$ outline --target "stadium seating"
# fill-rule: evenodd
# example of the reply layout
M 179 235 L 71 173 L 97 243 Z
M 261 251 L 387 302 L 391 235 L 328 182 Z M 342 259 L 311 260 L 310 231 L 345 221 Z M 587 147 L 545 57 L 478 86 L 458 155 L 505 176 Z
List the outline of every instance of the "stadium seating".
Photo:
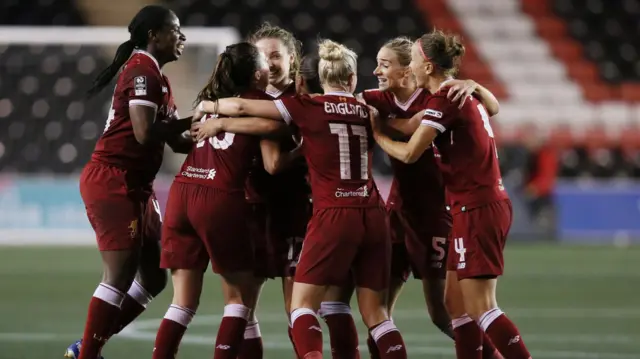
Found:
M 74 5 L 73 0 L 3 0 L 0 4 L 0 25 L 46 25 L 69 26 L 84 25 L 80 13 Z
M 637 64 L 640 47 L 637 39 L 640 34 L 640 23 L 637 19 L 640 15 L 640 1 L 636 0 L 613 1 L 601 0 L 584 1 L 580 0 L 560 0 L 554 2 L 554 11 L 567 21 L 569 33 L 583 44 L 587 56 L 598 64 L 600 75 L 609 82 L 618 83 L 629 81 L 640 82 L 640 68 Z
M 0 168 L 4 172 L 42 172 L 65 173 L 79 171 L 89 158 L 97 138 L 101 132 L 105 120 L 103 115 L 108 109 L 111 94 L 107 91 L 89 102 L 85 101 L 85 91 L 99 71 L 107 65 L 106 60 L 96 46 L 39 46 L 11 45 L 0 50 L 0 71 L 3 75 L 0 82 Z M 17 1 L 3 1 L 0 7 L 0 22 L 4 25 L 83 25 L 83 20 L 71 1 Z

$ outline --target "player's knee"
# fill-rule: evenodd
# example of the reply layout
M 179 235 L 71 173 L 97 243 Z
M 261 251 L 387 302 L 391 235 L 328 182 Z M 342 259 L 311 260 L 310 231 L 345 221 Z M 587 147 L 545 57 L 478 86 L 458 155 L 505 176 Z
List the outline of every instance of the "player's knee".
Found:
M 370 328 L 384 321 L 389 319 L 389 315 L 385 305 L 382 303 L 362 303 L 365 301 L 359 300 L 359 308 L 361 317 L 365 325 Z
M 161 293 L 166 287 L 168 282 L 168 272 L 164 269 L 158 268 L 151 272 L 140 272 L 136 279 L 145 289 L 151 296 L 155 297 Z
M 445 292 L 444 299 L 444 307 L 450 318 L 456 318 L 460 317 L 468 312 L 465 309 L 464 301 L 459 292 L 455 293 Z

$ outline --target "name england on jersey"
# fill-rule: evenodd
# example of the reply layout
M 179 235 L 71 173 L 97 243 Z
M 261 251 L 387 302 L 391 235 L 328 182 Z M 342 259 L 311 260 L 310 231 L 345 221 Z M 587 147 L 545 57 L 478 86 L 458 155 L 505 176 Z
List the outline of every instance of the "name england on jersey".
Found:
M 366 109 L 361 105 L 357 104 L 346 103 L 340 103 L 324 102 L 324 109 L 325 113 L 330 114 L 352 115 L 356 115 L 362 118 L 368 118 L 368 113 Z

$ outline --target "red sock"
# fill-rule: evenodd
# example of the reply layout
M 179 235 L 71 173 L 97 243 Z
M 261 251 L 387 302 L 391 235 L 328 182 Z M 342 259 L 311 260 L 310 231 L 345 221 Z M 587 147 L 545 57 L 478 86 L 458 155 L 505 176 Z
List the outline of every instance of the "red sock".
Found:
M 389 319 L 369 329 L 370 331 L 370 335 L 375 340 L 378 350 L 381 359 L 407 359 L 406 347 L 402 337 L 396 326 Z
M 125 294 L 113 287 L 104 283 L 100 283 L 90 301 L 87 318 L 84 331 L 82 345 L 80 350 L 79 359 L 93 359 L 97 358 L 102 348 L 108 339 L 113 328 L 120 309 L 120 305 Z
M 483 332 L 483 346 L 482 359 L 505 359 L 500 353 L 497 349 L 492 342 L 490 338 L 486 333 L 487 332 Z
M 463 317 L 452 319 L 452 326 L 454 331 L 456 356 L 457 359 L 483 359 L 483 334 L 481 329 L 474 320 L 465 314 Z
M 308 359 L 322 358 L 322 350 L 323 345 L 322 330 L 317 318 L 313 310 L 306 308 L 298 308 L 291 312 L 292 330 L 292 334 L 297 352 L 299 358 Z
M 359 359 L 358 343 L 359 343 L 357 330 L 351 312 L 350 308 L 347 304 L 339 302 L 323 302 L 321 305 L 321 315 L 327 325 L 329 330 L 331 350 L 333 359 Z
M 478 323 L 491 339 L 493 343 L 499 351 L 505 358 L 512 359 L 530 359 L 531 355 L 526 347 L 518 330 L 514 323 L 497 307 L 488 311 L 481 316 Z
M 370 356 L 370 359 L 380 359 L 380 355 L 375 341 L 371 336 L 371 334 L 369 334 L 367 340 L 367 344 Z
M 240 351 L 237 358 L 240 359 L 263 359 L 263 345 L 262 341 L 261 334 L 258 322 L 249 322 L 245 329 L 244 335 L 244 339 L 241 345 Z
M 180 345 L 181 340 L 195 314 L 193 310 L 171 304 L 163 319 L 157 333 L 153 350 L 152 359 L 175 359 Z
M 227 304 L 224 309 L 224 314 L 219 327 L 216 339 L 214 355 L 214 359 L 236 359 L 239 353 L 244 338 L 244 334 L 250 309 L 242 304 Z
M 293 338 L 293 334 L 292 327 L 290 326 L 288 326 L 288 334 L 289 338 L 294 350 L 294 353 L 297 359 L 301 359 L 300 358 L 297 353 L 297 349 Z

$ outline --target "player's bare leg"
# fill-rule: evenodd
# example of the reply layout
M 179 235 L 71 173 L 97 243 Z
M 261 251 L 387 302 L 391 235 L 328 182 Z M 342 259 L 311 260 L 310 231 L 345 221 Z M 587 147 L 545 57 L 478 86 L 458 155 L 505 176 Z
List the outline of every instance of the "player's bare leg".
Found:
M 174 359 L 178 351 L 181 340 L 196 312 L 199 305 L 200 297 L 202 289 L 204 272 L 202 270 L 184 269 L 177 269 L 172 271 L 172 279 L 174 292 L 172 303 L 166 313 L 158 330 L 155 342 L 152 359 Z
M 214 359 L 236 359 L 240 351 L 244 338 L 245 330 L 251 314 L 251 310 L 250 306 L 257 303 L 264 279 L 262 278 L 256 278 L 252 271 L 239 271 L 241 272 L 221 273 L 223 295 L 225 303 L 224 312 L 219 328 L 216 339 L 214 355 Z
M 386 307 L 390 320 L 393 321 L 393 311 L 402 291 L 405 281 L 401 278 L 395 277 L 391 277 L 388 292 L 388 296 L 387 300 Z M 378 348 L 374 339 L 369 333 L 367 340 L 367 344 L 370 356 L 371 359 L 380 359 L 380 354 Z
M 330 338 L 331 351 L 333 359 L 353 359 L 360 358 L 358 347 L 359 343 L 357 329 L 351 312 L 350 303 L 354 290 L 354 284 L 350 283 L 342 287 L 330 286 L 328 289 L 321 304 L 319 314 L 328 326 Z
M 256 315 L 261 292 L 266 279 L 258 277 L 256 279 L 256 285 L 258 288 L 257 293 L 253 299 L 245 305 L 250 308 L 249 320 L 246 326 L 244 334 L 244 338 L 238 355 L 238 359 L 261 359 L 264 353 L 259 321 Z
M 159 240 L 145 240 L 141 249 L 138 270 L 135 279 L 124 298 L 121 305 L 121 309 L 117 323 L 114 327 L 112 335 L 119 333 L 125 327 L 143 313 L 150 301 L 163 291 L 167 284 L 168 278 L 168 274 L 167 270 L 160 268 L 160 245 Z
M 360 313 L 365 324 L 369 328 L 369 332 L 376 344 L 381 359 L 403 359 L 407 358 L 406 347 L 400 333 L 395 325 L 391 320 L 388 312 L 389 300 L 389 293 L 387 289 L 380 291 L 375 291 L 371 289 L 361 287 L 357 287 L 356 292 Z
M 454 338 L 453 330 L 451 324 L 451 319 L 446 309 L 444 300 L 445 296 L 445 280 L 434 278 L 422 278 L 422 284 L 423 292 L 428 311 L 433 324 L 445 334 L 451 338 Z
M 292 333 L 298 356 L 304 359 L 315 359 L 322 358 L 322 349 L 323 345 L 322 338 L 322 330 L 316 314 L 320 307 L 323 298 L 329 287 L 297 282 L 294 282 L 291 303 L 291 319 Z
M 464 300 L 464 305 L 468 313 L 479 325 L 490 338 L 504 357 L 511 359 L 529 359 L 531 356 L 516 326 L 500 309 L 497 303 L 496 296 L 497 278 L 466 278 L 459 281 Z
M 469 315 L 465 306 L 465 302 L 456 271 L 447 271 L 445 286 L 444 300 L 446 309 L 451 319 L 451 324 L 454 334 L 456 353 L 458 359 L 502 359 L 502 355 L 497 351 L 490 339 L 482 330 L 473 318 Z M 478 350 L 481 346 L 483 350 Z
M 134 279 L 138 264 L 139 250 L 101 251 L 103 266 L 103 277 L 90 302 L 80 352 L 78 359 L 94 359 L 98 357 L 102 348 L 108 339 L 119 314 L 121 304 L 126 293 Z

